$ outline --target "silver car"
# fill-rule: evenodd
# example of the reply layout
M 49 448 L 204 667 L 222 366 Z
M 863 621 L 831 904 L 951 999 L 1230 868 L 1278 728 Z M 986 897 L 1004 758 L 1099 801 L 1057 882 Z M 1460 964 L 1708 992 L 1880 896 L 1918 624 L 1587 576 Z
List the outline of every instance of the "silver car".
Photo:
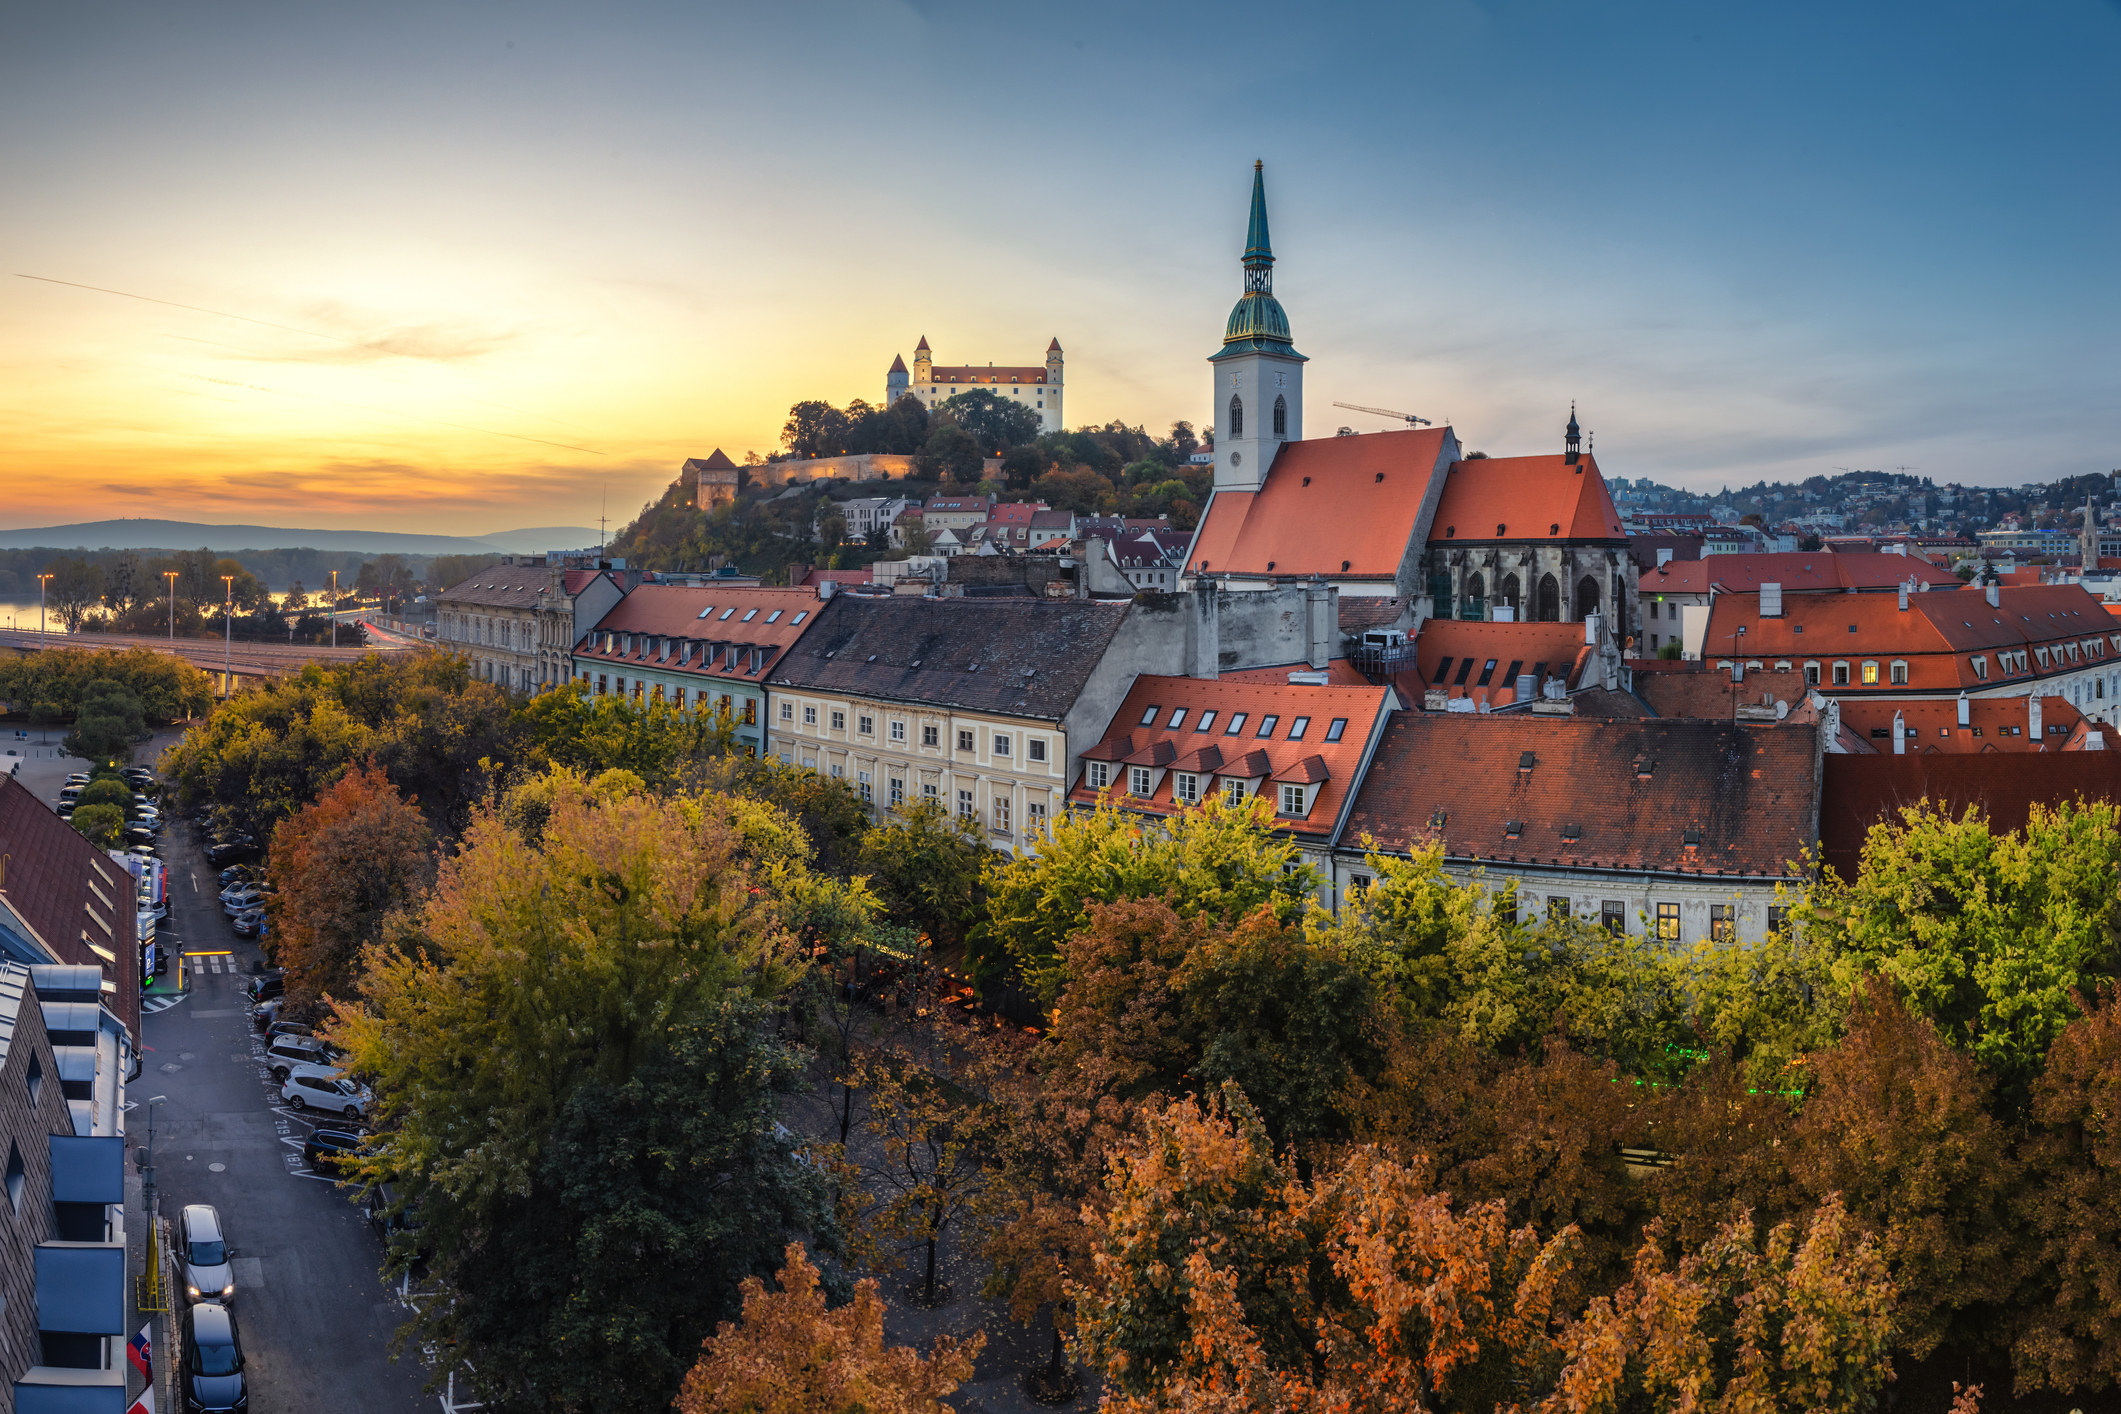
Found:
M 183 1207 L 180 1215 L 177 1238 L 179 1260 L 187 1302 L 217 1301 L 225 1305 L 233 1303 L 235 1290 L 230 1250 L 216 1208 L 201 1204 Z
M 281 1085 L 282 1100 L 297 1110 L 314 1108 L 342 1115 L 350 1121 L 365 1120 L 372 1097 L 367 1090 L 329 1072 L 310 1066 L 298 1066 Z

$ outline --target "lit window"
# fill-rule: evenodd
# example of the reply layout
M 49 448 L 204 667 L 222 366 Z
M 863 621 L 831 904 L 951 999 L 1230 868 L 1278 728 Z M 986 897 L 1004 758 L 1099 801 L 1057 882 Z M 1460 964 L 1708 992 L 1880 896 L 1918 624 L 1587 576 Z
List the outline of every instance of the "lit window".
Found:
M 1867 661 L 1862 664 L 1862 685 L 1876 685 L 1879 681 L 1879 665 L 1873 661 Z
M 1655 936 L 1661 941 L 1678 941 L 1681 936 L 1680 904 L 1676 903 L 1657 903 L 1656 908 Z
M 1736 926 L 1735 907 L 1731 905 L 1711 905 L 1709 931 L 1711 940 L 1724 943 L 1735 942 L 1737 935 Z
M 992 820 L 992 827 L 995 833 L 1002 835 L 1009 835 L 1011 826 L 1011 803 L 1008 795 L 996 795 L 991 802 Z

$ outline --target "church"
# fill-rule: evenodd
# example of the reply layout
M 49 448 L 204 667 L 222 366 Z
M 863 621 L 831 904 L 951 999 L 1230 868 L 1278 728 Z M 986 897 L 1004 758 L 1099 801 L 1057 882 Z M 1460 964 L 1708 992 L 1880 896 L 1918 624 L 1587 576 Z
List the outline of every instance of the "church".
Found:
M 888 407 L 910 395 L 932 414 L 950 397 L 977 387 L 1032 410 L 1040 419 L 1040 432 L 1063 431 L 1063 355 L 1057 336 L 1050 341 L 1043 366 L 935 365 L 925 334 L 916 346 L 910 378 L 903 356 L 895 356 L 887 375 L 883 406 Z
M 1557 453 L 1508 457 L 1466 456 L 1451 426 L 1307 438 L 1302 434 L 1305 357 L 1295 349 L 1287 313 L 1276 298 L 1262 164 L 1255 164 L 1241 294 L 1228 319 L 1221 347 L 1211 357 L 1215 417 L 1213 490 L 1185 562 L 1186 579 L 1240 591 L 1317 578 L 1339 589 L 1344 618 L 1416 632 L 1429 619 L 1585 624 L 1585 640 L 1615 665 L 1637 615 L 1637 588 L 1624 531 L 1594 457 L 1583 449 L 1573 406 Z

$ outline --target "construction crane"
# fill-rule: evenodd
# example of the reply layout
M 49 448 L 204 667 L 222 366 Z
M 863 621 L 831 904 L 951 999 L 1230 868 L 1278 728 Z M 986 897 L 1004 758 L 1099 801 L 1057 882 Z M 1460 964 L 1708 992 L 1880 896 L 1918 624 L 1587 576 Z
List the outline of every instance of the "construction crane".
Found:
M 1335 401 L 1332 406 L 1400 420 L 1410 425 L 1420 425 L 1433 426 L 1430 420 L 1409 414 L 1384 409 L 1351 404 Z

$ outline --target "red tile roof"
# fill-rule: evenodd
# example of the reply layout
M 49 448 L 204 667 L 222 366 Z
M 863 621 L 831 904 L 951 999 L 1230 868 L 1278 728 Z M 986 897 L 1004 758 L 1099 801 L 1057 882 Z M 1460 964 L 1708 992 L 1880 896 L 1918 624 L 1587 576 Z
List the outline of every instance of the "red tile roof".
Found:
M 1430 529 L 1429 543 L 1536 540 L 1585 540 L 1626 542 L 1626 535 L 1594 458 L 1586 454 L 1573 464 L 1560 454 L 1461 461 L 1452 465 Z
M 2033 681 L 2121 657 L 2116 625 L 2098 600 L 2076 585 L 2001 587 L 1999 607 L 1991 608 L 1979 588 L 1911 594 L 1907 611 L 1898 609 L 1897 596 L 1870 593 L 1802 594 L 1785 598 L 1782 618 L 1760 618 L 1758 593 L 1730 592 L 1715 598 L 1704 639 L 1706 659 L 1713 663 L 1741 655 L 1747 659 L 1821 662 L 1824 684 L 1829 692 L 1870 692 L 1882 696 L 1915 692 L 1954 692 L 2011 681 Z M 1834 686 L 1827 663 L 1850 662 L 1852 683 L 1846 688 Z M 2037 648 L 2076 647 L 2076 655 L 2042 666 Z M 1906 661 L 1909 679 L 1904 687 L 1891 684 L 1888 660 Z M 1860 662 L 1876 660 L 1881 666 L 1877 684 L 1861 683 Z M 2002 654 L 2020 650 L 2028 654 L 2024 671 L 2005 665 Z M 1971 659 L 1984 658 L 1988 676 L 1977 676 Z
M 1048 370 L 1043 366 L 1002 367 L 998 366 L 949 366 L 933 365 L 930 382 L 944 384 L 1042 384 L 1047 380 Z
M 1420 706 L 1427 688 L 1445 689 L 1450 696 L 1486 700 L 1497 707 L 1516 702 L 1516 675 L 1536 672 L 1542 684 L 1548 676 L 1561 676 L 1570 689 L 1582 685 L 1584 672 L 1597 654 L 1594 647 L 1585 643 L 1585 625 L 1577 622 L 1495 622 L 1430 619 L 1424 623 L 1416 640 L 1416 681 L 1407 684 L 1411 704 Z
M 1213 575 L 1284 576 L 1323 574 L 1333 578 L 1392 579 L 1414 545 L 1424 506 L 1449 469 L 1441 460 L 1455 444 L 1448 428 L 1409 430 L 1291 442 L 1282 445 L 1259 492 L 1214 492 L 1188 557 L 1189 569 Z
M 724 678 L 762 682 L 765 676 L 746 654 L 732 665 L 726 652 L 718 653 L 710 670 L 697 649 L 681 665 L 677 646 L 682 642 L 765 649 L 764 666 L 769 669 L 814 624 L 823 605 L 814 591 L 790 588 L 746 588 L 643 584 L 632 591 L 606 614 L 575 652 L 577 658 L 712 678 Z M 632 635 L 629 653 L 627 638 L 620 637 L 604 648 L 606 635 Z M 660 651 L 667 641 L 671 649 L 665 657 Z
M 807 571 L 794 587 L 813 589 L 820 584 L 831 583 L 842 585 L 869 584 L 873 582 L 874 574 L 873 568 L 846 570 L 835 570 L 812 568 Z
M 1440 836 L 1451 859 L 1617 870 L 1777 878 L 1812 841 L 1817 728 L 1810 724 L 1747 727 L 1715 722 L 1654 719 L 1613 721 L 1509 715 L 1410 713 L 1394 716 L 1361 788 L 1342 840 L 1349 845 L 1366 833 L 1388 852 L 1406 853 Z
M 1381 687 L 1313 687 L 1234 680 L 1227 676 L 1215 680 L 1145 675 L 1138 677 L 1101 741 L 1083 754 L 1085 760 L 1118 762 L 1111 793 L 1125 807 L 1165 816 L 1183 808 L 1174 796 L 1173 772 L 1189 770 L 1225 779 L 1306 783 L 1318 786 L 1305 816 L 1278 819 L 1279 826 L 1319 843 L 1332 839 L 1380 726 L 1391 711 L 1391 690 Z M 1147 798 L 1129 795 L 1125 765 L 1166 767 Z M 1070 793 L 1071 802 L 1088 806 L 1098 797 L 1084 776 Z M 1199 782 L 1202 798 L 1217 786 L 1212 779 Z M 1342 722 L 1338 741 L 1327 741 L 1336 721 Z M 1289 739 L 1301 724 L 1301 739 Z
M 1957 576 L 1922 559 L 1874 551 L 1712 555 L 1699 560 L 1673 561 L 1640 576 L 1641 593 L 1706 593 L 1712 588 L 1729 591 L 1757 590 L 1764 583 L 1780 583 L 1785 593 L 1849 590 L 1889 590 L 1911 578 L 1957 591 L 1962 585 Z
M 55 952 L 60 963 L 99 967 L 110 987 L 104 991 L 104 1004 L 139 1038 L 139 942 L 137 932 L 137 884 L 124 867 L 111 860 L 11 775 L 0 780 L 0 898 Z
M 1823 860 L 1846 880 L 1855 876 L 1863 840 L 1872 824 L 1897 820 L 1900 807 L 1928 800 L 1955 816 L 1970 806 L 1980 807 L 1996 832 L 2023 829 L 2034 801 L 2051 806 L 2080 798 L 2095 800 L 2121 798 L 2121 751 L 2110 750 L 2063 754 L 2001 754 L 1831 755 L 1826 758 L 1820 812 L 1820 841 Z
M 1312 671 L 1306 661 L 1300 661 L 1282 665 L 1223 671 L 1219 675 L 1221 681 L 1287 685 L 1289 673 Z M 1370 681 L 1344 658 L 1330 659 L 1324 671 L 1328 674 L 1327 686 L 1370 686 Z
M 987 523 L 991 526 L 1005 525 L 1016 526 L 1029 526 L 1036 514 L 1051 509 L 1043 502 L 1003 502 L 993 505 L 989 511 Z
M 1771 668 L 1746 671 L 1741 682 L 1733 683 L 1728 669 L 1718 670 L 1698 661 L 1675 664 L 1659 661 L 1654 669 L 1635 666 L 1634 691 L 1659 717 L 1734 720 L 1736 706 L 1785 702 L 1793 709 L 1806 700 L 1808 688 L 1800 668 L 1779 673 Z M 1679 668 L 1683 671 L 1659 671 L 1666 668 Z
M 1844 726 L 1881 753 L 1892 753 L 1891 727 L 1897 712 L 1912 736 L 1906 743 L 1907 753 L 1954 754 L 2053 752 L 2070 748 L 2083 749 L 2084 715 L 2063 696 L 2042 695 L 2042 731 L 2037 737 L 2028 733 L 2030 697 L 1968 698 L 1969 726 L 1959 727 L 1957 699 L 1898 700 L 1850 699 L 1842 701 L 1840 715 Z

